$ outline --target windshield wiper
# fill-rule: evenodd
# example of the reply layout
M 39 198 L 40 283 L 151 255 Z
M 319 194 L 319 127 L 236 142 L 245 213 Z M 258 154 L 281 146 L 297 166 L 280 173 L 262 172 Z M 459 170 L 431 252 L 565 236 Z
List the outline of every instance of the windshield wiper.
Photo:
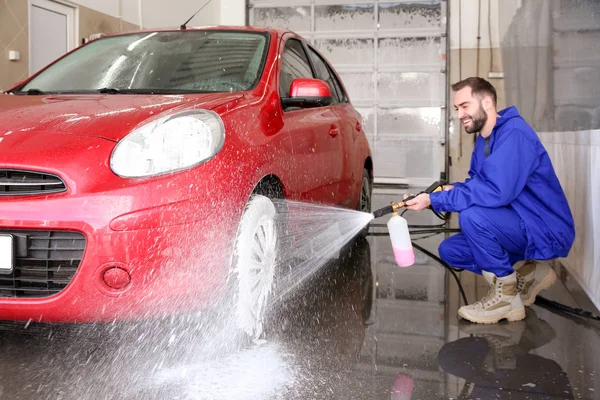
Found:
M 17 94 L 34 95 L 40 95 L 49 94 L 37 88 L 33 88 L 31 89 L 26 90 L 28 91 L 17 90 L 19 91 L 6 92 L 9 93 Z
M 100 93 L 107 94 L 121 94 L 122 92 L 121 90 L 114 88 L 105 87 L 105 88 L 98 89 L 99 94 Z

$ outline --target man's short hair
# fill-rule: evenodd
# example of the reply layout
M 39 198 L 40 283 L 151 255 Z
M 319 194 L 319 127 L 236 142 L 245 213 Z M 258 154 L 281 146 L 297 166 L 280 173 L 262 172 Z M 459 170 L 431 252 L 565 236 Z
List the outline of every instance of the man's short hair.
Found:
M 451 86 L 453 91 L 458 91 L 466 87 L 470 87 L 472 91 L 472 95 L 480 98 L 481 99 L 484 95 L 488 95 L 492 98 L 494 106 L 496 105 L 497 101 L 497 94 L 495 89 L 493 85 L 486 80 L 482 78 L 478 77 L 470 77 L 456 83 Z

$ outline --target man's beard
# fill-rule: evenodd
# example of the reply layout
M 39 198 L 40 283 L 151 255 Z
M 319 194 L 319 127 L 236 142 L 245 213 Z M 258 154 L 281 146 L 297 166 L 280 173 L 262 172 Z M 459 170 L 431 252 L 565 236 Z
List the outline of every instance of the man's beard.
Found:
M 470 115 L 466 118 L 470 118 L 472 121 L 470 127 L 464 126 L 465 130 L 468 134 L 479 132 L 483 129 L 488 119 L 488 117 L 484 109 L 480 106 L 478 112 L 472 116 Z

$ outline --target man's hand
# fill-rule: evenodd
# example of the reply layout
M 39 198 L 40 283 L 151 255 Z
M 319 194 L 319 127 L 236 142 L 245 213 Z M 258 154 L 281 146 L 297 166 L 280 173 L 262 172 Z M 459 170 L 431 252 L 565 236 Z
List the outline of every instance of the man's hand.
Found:
M 413 211 L 421 211 L 427 208 L 431 205 L 430 197 L 428 193 L 424 193 L 419 195 L 413 199 L 406 202 L 406 208 Z M 404 195 L 404 199 L 410 196 Z
M 455 187 L 452 185 L 445 185 L 442 187 L 443 191 L 448 191 L 453 189 Z

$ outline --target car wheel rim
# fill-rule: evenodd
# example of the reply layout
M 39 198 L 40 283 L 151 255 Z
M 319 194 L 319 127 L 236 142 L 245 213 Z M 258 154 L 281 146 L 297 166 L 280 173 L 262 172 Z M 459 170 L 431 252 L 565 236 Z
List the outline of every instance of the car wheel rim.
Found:
M 366 212 L 369 213 L 371 212 L 371 207 L 370 202 L 371 198 L 369 188 L 369 182 L 367 178 L 363 178 L 361 191 L 360 204 L 360 211 Z
M 250 207 L 259 208 L 258 212 L 262 214 L 258 220 L 251 218 L 246 228 L 242 230 L 238 240 L 239 250 L 236 262 L 237 266 L 238 284 L 237 302 L 236 307 L 239 327 L 253 338 L 258 338 L 263 332 L 263 322 L 273 283 L 277 252 L 277 231 L 274 219 L 274 209 L 270 200 L 264 197 L 268 204 L 252 203 Z M 254 212 L 258 210 L 250 210 Z

